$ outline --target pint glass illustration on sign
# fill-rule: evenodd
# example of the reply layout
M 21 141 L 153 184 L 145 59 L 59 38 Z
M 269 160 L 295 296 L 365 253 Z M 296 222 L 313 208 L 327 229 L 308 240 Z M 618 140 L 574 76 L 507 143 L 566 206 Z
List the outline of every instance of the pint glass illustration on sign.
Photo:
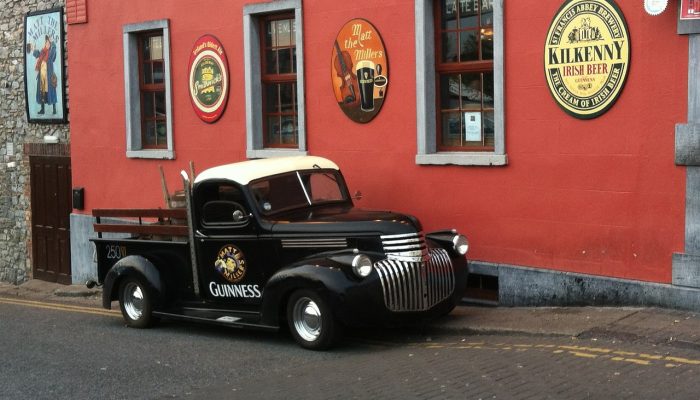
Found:
M 63 13 L 62 8 L 28 13 L 25 18 L 24 44 L 25 50 L 24 64 L 25 78 L 25 97 L 28 122 L 61 123 L 66 121 L 64 68 L 63 59 L 64 50 Z
M 214 123 L 222 116 L 227 103 L 229 79 L 227 59 L 223 47 L 217 38 L 211 35 L 204 35 L 196 41 L 190 54 L 189 63 L 189 80 L 190 98 L 194 109 L 199 118 L 208 123 Z
M 621 93 L 629 70 L 630 54 L 630 40 L 626 22 L 622 13 L 613 0 L 568 0 L 560 8 L 550 26 L 545 45 L 544 62 L 547 84 L 554 99 L 563 110 L 576 118 L 589 119 L 597 117 L 609 110 Z
M 381 109 L 385 98 L 388 81 L 388 65 L 386 52 L 383 43 L 379 34 L 372 24 L 363 19 L 353 19 L 345 24 L 336 37 L 332 52 L 331 75 L 332 85 L 336 99 L 342 111 L 352 120 L 359 123 L 365 123 L 371 121 Z

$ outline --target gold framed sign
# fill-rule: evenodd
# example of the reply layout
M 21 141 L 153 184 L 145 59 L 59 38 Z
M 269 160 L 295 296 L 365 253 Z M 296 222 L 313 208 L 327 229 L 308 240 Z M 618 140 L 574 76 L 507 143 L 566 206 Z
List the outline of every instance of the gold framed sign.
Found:
M 627 25 L 623 15 L 614 0 L 568 0 L 559 9 L 550 26 L 545 43 L 544 64 L 547 84 L 554 99 L 565 112 L 578 119 L 590 119 L 598 117 L 610 109 L 620 95 L 625 83 L 629 69 L 630 57 L 630 40 Z

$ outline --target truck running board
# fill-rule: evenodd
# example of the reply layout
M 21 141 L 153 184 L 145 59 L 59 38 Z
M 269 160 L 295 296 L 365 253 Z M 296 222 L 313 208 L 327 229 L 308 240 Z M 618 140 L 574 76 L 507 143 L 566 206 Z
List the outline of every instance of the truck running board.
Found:
M 223 313 L 224 312 L 216 313 L 209 312 L 197 313 L 193 313 L 191 309 L 186 312 L 188 313 L 174 312 L 168 312 L 154 311 L 153 315 L 158 317 L 188 321 L 238 328 L 244 328 L 271 331 L 277 331 L 280 327 L 261 324 L 242 317 Z

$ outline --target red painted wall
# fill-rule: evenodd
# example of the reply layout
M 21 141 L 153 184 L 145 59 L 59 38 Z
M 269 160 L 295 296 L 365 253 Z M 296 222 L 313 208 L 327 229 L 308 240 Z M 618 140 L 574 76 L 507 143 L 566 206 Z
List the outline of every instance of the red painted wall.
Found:
M 545 85 L 543 55 L 546 32 L 561 0 L 519 1 L 505 0 L 505 51 L 506 149 L 510 163 L 505 167 L 416 166 L 414 2 L 405 0 L 338 2 L 307 0 L 303 2 L 306 93 L 307 142 L 309 153 L 331 158 L 342 167 L 352 191 L 360 189 L 365 197 L 358 205 L 369 208 L 388 208 L 416 214 L 428 230 L 452 226 L 469 235 L 472 245 L 470 257 L 477 260 L 649 281 L 671 282 L 671 253 L 684 250 L 685 168 L 674 166 L 674 125 L 687 119 L 688 37 L 676 35 L 675 2 L 657 18 L 645 14 L 642 0 L 619 0 L 631 37 L 631 66 L 626 86 L 616 104 L 604 116 L 586 121 L 573 119 L 558 108 Z M 171 191 L 180 185 L 178 174 L 193 159 L 198 169 L 245 159 L 245 101 L 243 80 L 233 80 L 227 111 L 215 125 L 204 124 L 194 113 L 187 94 L 187 61 L 193 42 L 204 33 L 215 34 L 226 47 L 231 77 L 244 77 L 242 19 L 243 2 L 152 0 L 89 3 L 89 23 L 68 26 L 73 185 L 85 187 L 87 208 L 163 206 L 158 167 L 163 164 Z M 125 24 L 170 18 L 175 160 L 134 160 L 125 157 L 125 132 L 122 29 Z M 381 33 L 389 59 L 389 87 L 383 109 L 372 122 L 360 125 L 349 120 L 335 103 L 329 77 L 333 41 L 339 29 L 351 18 L 368 18 Z

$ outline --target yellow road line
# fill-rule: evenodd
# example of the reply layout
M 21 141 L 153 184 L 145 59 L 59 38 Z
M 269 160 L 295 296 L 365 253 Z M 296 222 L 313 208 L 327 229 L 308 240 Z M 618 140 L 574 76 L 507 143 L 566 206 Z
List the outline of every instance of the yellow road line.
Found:
M 580 351 L 584 351 L 602 353 L 609 353 L 613 350 L 602 348 L 584 347 L 582 346 L 559 346 L 560 348 L 568 350 Z
M 34 308 L 47 309 L 61 311 L 74 312 L 115 317 L 122 317 L 117 311 L 111 311 L 88 307 L 69 305 L 36 301 L 15 299 L 0 297 L 0 303 L 30 307 Z
M 663 359 L 667 361 L 672 361 L 678 363 L 688 364 L 693 365 L 700 365 L 700 360 L 693 360 L 685 358 L 667 356 Z
M 587 353 L 578 352 L 574 351 L 569 351 L 569 353 L 573 355 L 578 357 L 589 358 L 597 358 L 598 356 L 598 355 Z
M 614 351 L 613 354 L 625 356 L 633 356 L 637 354 L 637 353 L 621 351 Z
M 614 361 L 620 361 L 632 363 L 639 365 L 642 365 L 647 366 L 651 364 L 650 362 L 651 361 L 628 358 L 618 357 L 612 357 L 611 360 Z
M 700 365 L 700 360 L 669 356 L 657 355 L 645 353 L 638 353 L 599 347 L 591 347 L 572 345 L 539 344 L 507 343 L 500 342 L 495 344 L 489 344 L 485 342 L 463 342 L 459 344 L 451 343 L 429 342 L 427 343 L 412 343 L 408 346 L 432 349 L 475 349 L 522 352 L 531 349 L 550 350 L 554 354 L 566 354 L 577 357 L 630 363 L 641 366 L 647 366 L 662 365 L 668 368 L 675 367 L 679 367 L 683 365 Z

